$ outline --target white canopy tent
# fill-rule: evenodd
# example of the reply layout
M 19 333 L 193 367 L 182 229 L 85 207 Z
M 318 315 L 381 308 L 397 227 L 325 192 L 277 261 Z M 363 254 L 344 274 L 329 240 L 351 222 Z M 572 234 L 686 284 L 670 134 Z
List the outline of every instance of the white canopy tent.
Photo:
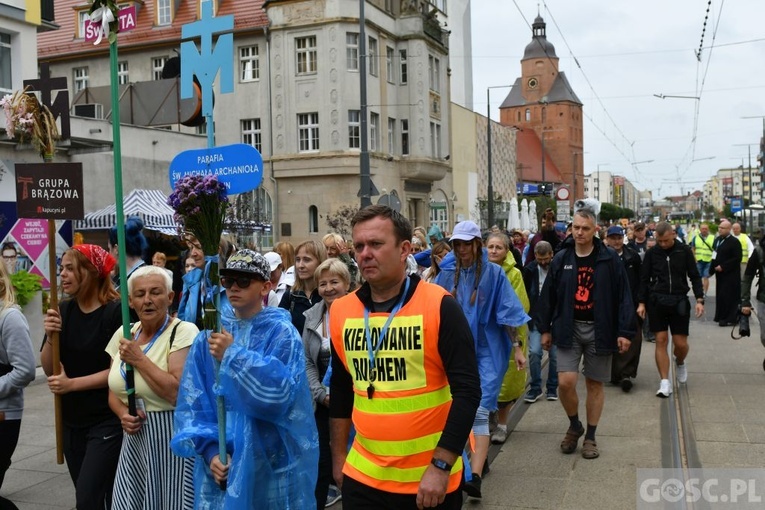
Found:
M 174 211 L 167 203 L 167 196 L 159 190 L 151 190 L 137 189 L 132 191 L 124 198 L 123 207 L 125 218 L 136 216 L 140 217 L 144 223 L 144 228 L 168 235 L 178 235 L 178 229 L 174 217 Z M 113 204 L 94 212 L 86 214 L 84 219 L 75 221 L 74 226 L 75 230 L 104 230 L 116 225 L 116 206 Z

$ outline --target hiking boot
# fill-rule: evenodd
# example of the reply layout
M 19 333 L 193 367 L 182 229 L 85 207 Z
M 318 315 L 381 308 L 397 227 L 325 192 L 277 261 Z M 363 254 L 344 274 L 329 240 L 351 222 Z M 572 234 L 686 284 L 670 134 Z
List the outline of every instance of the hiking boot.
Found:
M 661 398 L 668 398 L 672 392 L 672 387 L 668 379 L 662 379 L 660 383 L 660 388 L 655 395 Z
M 467 493 L 468 496 L 480 499 L 482 498 L 481 489 L 481 483 L 482 481 L 480 476 L 476 474 L 473 474 L 471 480 L 464 483 L 463 487 L 463 491 Z

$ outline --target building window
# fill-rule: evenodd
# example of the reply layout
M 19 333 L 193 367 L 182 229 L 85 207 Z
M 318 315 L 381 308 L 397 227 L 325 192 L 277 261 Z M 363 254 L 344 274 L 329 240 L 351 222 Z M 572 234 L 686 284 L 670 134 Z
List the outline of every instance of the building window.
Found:
M 89 80 L 88 67 L 73 68 L 74 86 L 74 93 L 76 94 L 87 88 L 89 84 Z
M 250 145 L 255 148 L 260 152 L 262 151 L 261 124 L 260 118 L 254 119 L 243 119 L 241 122 L 241 139 L 242 143 Z
M 370 152 L 377 152 L 379 149 L 380 118 L 378 113 L 370 113 Z
M 432 56 L 429 56 L 429 68 L 430 86 L 430 90 L 440 94 L 440 60 Z
M 0 32 L 0 91 L 7 93 L 10 93 L 12 88 L 12 68 L 11 55 L 12 51 L 11 38 L 10 34 Z
M 389 155 L 395 154 L 395 143 L 396 119 L 392 118 L 388 118 L 388 151 Z
M 394 58 L 395 52 L 394 48 L 388 46 L 386 49 L 386 67 L 387 81 L 391 83 L 395 83 Z
M 379 64 L 378 43 L 377 39 L 369 36 L 368 43 L 369 46 L 368 51 L 369 74 L 373 76 L 379 76 Z
M 318 233 L 319 230 L 318 211 L 317 207 L 315 205 L 311 205 L 308 210 L 309 216 L 309 233 Z
M 446 206 L 446 202 L 437 202 L 430 205 L 430 223 L 431 225 L 435 224 L 440 228 L 442 232 L 448 231 L 448 211 Z
M 317 41 L 315 36 L 311 36 L 309 37 L 304 37 L 296 38 L 296 50 L 297 72 L 298 75 L 307 74 L 312 74 L 317 72 Z
M 385 0 L 384 9 L 385 11 L 389 13 L 393 13 L 393 8 L 394 0 Z
M 346 46 L 347 68 L 351 71 L 358 71 L 359 65 L 358 57 L 359 57 L 359 33 L 346 33 Z
M 525 119 L 527 122 L 531 120 L 531 113 L 530 109 L 527 108 L 525 111 Z
M 157 57 L 152 58 L 152 71 L 154 80 L 158 80 L 162 79 L 162 71 L 168 59 L 168 56 L 163 56 Z
M 441 128 L 440 124 L 433 122 L 430 123 L 431 137 L 431 154 L 433 158 L 437 159 L 441 159 L 441 147 L 440 143 L 441 139 Z
M 89 19 L 89 15 L 87 10 L 81 10 L 77 12 L 78 26 L 78 32 L 76 37 L 81 38 L 85 38 L 85 22 Z
M 207 133 L 207 126 L 206 122 L 198 126 L 196 126 L 196 131 L 195 129 L 196 134 L 201 135 L 206 135 Z
M 166 25 L 171 25 L 172 19 L 171 0 L 157 0 L 157 25 L 161 26 Z
M 118 62 L 118 81 L 119 85 L 127 85 L 129 82 L 128 61 Z
M 401 152 L 403 156 L 409 155 L 409 124 L 407 119 L 401 119 Z
M 404 85 L 407 84 L 408 77 L 407 54 L 407 50 L 399 50 L 400 66 L 400 84 Z
M 319 150 L 319 113 L 307 113 L 305 114 L 298 114 L 299 148 L 299 152 L 310 152 Z
M 360 149 L 360 110 L 348 110 L 348 121 L 349 143 L 349 149 Z
M 259 49 L 258 45 L 239 47 L 240 67 L 240 80 L 243 82 L 254 81 L 259 80 Z

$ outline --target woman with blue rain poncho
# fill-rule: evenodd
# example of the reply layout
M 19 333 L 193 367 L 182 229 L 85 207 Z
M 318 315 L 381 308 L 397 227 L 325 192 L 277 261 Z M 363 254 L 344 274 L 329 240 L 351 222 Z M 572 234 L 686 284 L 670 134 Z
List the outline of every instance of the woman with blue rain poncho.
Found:
M 176 454 L 186 457 L 196 457 L 194 479 L 196 509 L 304 509 L 316 506 L 314 495 L 318 462 L 318 442 L 311 397 L 306 376 L 302 341 L 285 310 L 261 306 L 270 289 L 270 267 L 263 255 L 243 249 L 230 257 L 221 273 L 221 280 L 230 306 L 222 306 L 221 317 L 224 330 L 220 333 L 201 332 L 191 347 L 180 384 L 175 415 L 175 434 L 170 445 Z M 225 399 L 228 463 L 222 463 L 218 452 L 218 424 L 216 414 L 216 398 L 220 394 Z M 214 358 L 220 361 L 219 383 L 215 382 Z
M 465 482 L 464 489 L 469 496 L 481 497 L 481 476 L 487 457 L 490 440 L 488 421 L 490 412 L 497 409 L 497 402 L 504 374 L 507 370 L 511 352 L 519 370 L 523 370 L 526 362 L 522 347 L 517 339 L 515 329 L 527 323 L 529 318 L 501 267 L 488 261 L 487 251 L 483 248 L 480 229 L 472 221 L 463 221 L 456 225 L 451 240 L 454 250 L 446 255 L 440 265 L 440 272 L 434 282 L 451 292 L 460 304 L 473 332 L 482 392 L 481 402 L 474 421 L 475 451 L 471 458 L 472 478 Z

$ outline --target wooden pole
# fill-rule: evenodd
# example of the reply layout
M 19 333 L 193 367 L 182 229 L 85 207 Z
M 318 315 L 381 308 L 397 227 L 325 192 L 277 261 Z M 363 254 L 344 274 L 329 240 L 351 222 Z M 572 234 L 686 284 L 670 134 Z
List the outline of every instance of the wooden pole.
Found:
M 58 310 L 57 268 L 56 245 L 56 235 L 57 231 L 55 220 L 49 218 L 48 223 L 49 276 L 50 288 L 50 303 L 49 307 L 54 310 Z M 59 465 L 64 464 L 63 447 L 63 422 L 61 396 L 54 393 L 55 438 L 56 436 L 56 460 Z M 53 375 L 61 375 L 59 332 L 53 332 L 50 339 L 52 348 Z

